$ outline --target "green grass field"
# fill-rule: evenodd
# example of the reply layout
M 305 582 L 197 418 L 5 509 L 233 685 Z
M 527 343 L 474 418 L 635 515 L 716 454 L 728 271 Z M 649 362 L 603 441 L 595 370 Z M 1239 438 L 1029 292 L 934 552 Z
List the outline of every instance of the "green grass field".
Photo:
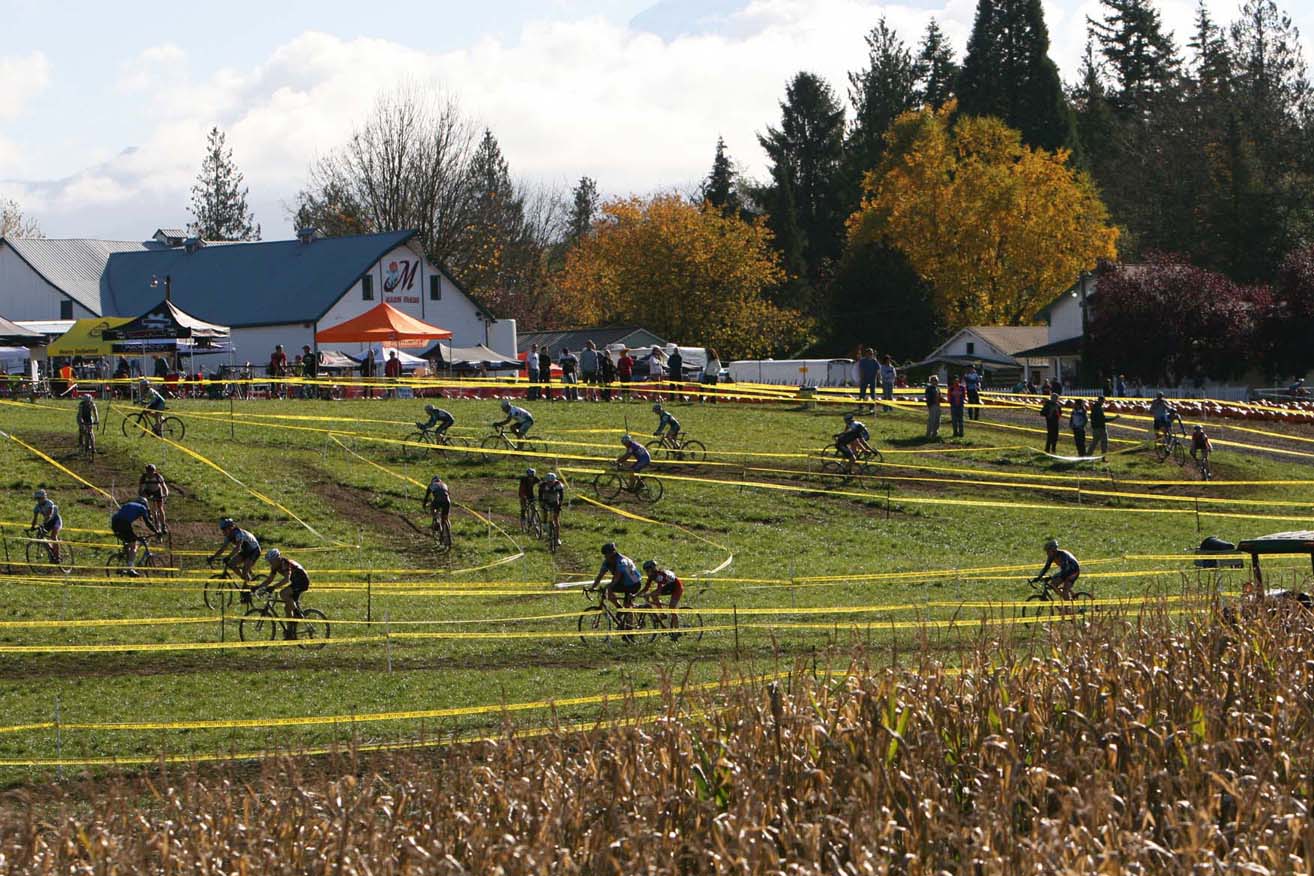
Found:
M 1314 446 L 1300 440 L 1226 433 L 1233 440 L 1270 449 L 1219 447 L 1213 483 L 1129 443 L 1105 465 L 1073 465 L 1035 454 L 1037 415 L 992 409 L 959 440 L 927 445 L 917 410 L 863 415 L 887 461 L 870 480 L 843 484 L 818 476 L 815 454 L 837 430 L 846 405 L 676 404 L 675 414 L 711 451 L 709 465 L 656 465 L 665 498 L 649 507 L 626 495 L 605 508 L 582 500 L 627 428 L 646 436 L 657 424 L 646 403 L 530 403 L 551 455 L 538 458 L 416 455 L 398 442 L 421 416 L 422 400 L 315 402 L 286 400 L 228 403 L 179 401 L 170 405 L 188 427 L 184 446 L 206 461 L 147 437 L 123 437 L 121 405 L 108 412 L 95 462 L 79 459 L 71 403 L 0 404 L 0 428 L 121 500 L 132 495 L 143 464 L 157 462 L 176 490 L 169 504 L 175 574 L 136 584 L 102 573 L 112 536 L 68 531 L 78 567 L 70 577 L 29 572 L 22 539 L 37 485 L 49 488 L 69 529 L 108 530 L 110 501 L 12 440 L 0 440 L 6 548 L 11 569 L 0 581 L 0 778 L 10 784 L 45 777 L 51 769 L 16 765 L 24 761 L 262 751 L 438 736 L 502 726 L 500 706 L 651 688 L 666 677 L 705 681 L 735 661 L 751 671 L 783 666 L 857 639 L 897 660 L 900 649 L 925 639 L 948 659 L 982 614 L 1011 616 L 1043 562 L 1041 541 L 1056 536 L 1084 562 L 1084 584 L 1102 599 L 1194 592 L 1201 580 L 1181 553 L 1211 533 L 1230 539 L 1307 527 L 1314 505 L 1307 482 Z M 204 553 L 219 546 L 218 518 L 227 514 L 307 567 L 313 584 L 303 603 L 329 614 L 334 642 L 317 652 L 296 648 L 150 650 L 148 645 L 234 642 L 236 619 L 203 606 Z M 575 633 L 581 589 L 557 584 L 592 579 L 607 540 L 638 561 L 652 557 L 682 575 L 708 630 L 701 641 L 583 642 Z M 561 551 L 555 556 L 519 531 L 515 479 L 526 464 L 562 471 L 570 484 Z M 78 729 L 77 724 L 265 720 L 463 708 L 471 714 L 248 727 Z M 454 549 L 445 556 L 433 548 L 418 487 L 437 471 L 452 486 Z M 500 414 L 495 401 L 448 400 L 460 434 L 478 439 Z M 516 723 L 597 718 L 603 707 L 590 702 L 512 713 Z M 168 618 L 140 625 L 87 626 L 81 620 Z M 16 646 L 56 647 L 94 646 L 76 653 L 5 651 Z M 1309 571 L 1295 564 L 1280 567 L 1290 583 Z M 1140 441 L 1140 423 L 1111 434 Z M 289 508 L 304 525 L 259 496 Z

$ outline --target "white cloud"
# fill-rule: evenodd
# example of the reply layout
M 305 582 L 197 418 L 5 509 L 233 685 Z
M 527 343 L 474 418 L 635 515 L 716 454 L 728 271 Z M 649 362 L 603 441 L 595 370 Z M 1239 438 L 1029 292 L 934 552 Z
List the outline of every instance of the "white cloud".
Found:
M 167 84 L 176 84 L 186 76 L 186 53 L 179 47 L 171 43 L 167 43 L 148 48 L 121 65 L 117 84 L 120 91 L 126 93 L 140 92 Z
M 24 56 L 0 57 L 0 82 L 3 86 L 0 90 L 0 121 L 16 118 L 21 114 L 26 104 L 47 87 L 51 77 L 51 65 L 42 51 L 34 51 Z

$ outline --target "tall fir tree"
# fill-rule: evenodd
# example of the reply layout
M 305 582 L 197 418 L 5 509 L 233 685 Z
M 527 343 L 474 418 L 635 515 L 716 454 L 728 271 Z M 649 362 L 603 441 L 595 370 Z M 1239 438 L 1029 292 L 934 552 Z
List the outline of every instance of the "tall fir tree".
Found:
M 1025 143 L 1048 149 L 1066 148 L 1076 149 L 1078 145 L 1073 117 L 1067 104 L 1057 67 L 1049 57 L 1049 38 L 1040 0 L 978 0 L 975 21 L 956 89 L 961 114 L 973 116 L 996 116 L 1021 132 Z
M 741 213 L 743 206 L 737 190 L 737 172 L 729 156 L 723 137 L 718 137 L 712 168 L 701 188 L 702 200 L 721 211 L 724 215 L 729 216 Z
M 769 211 L 769 221 L 787 272 L 791 273 L 791 283 L 777 294 L 777 302 L 793 307 L 810 308 L 843 249 L 844 232 L 843 172 L 845 111 L 828 83 L 814 73 L 800 72 L 788 83 L 785 100 L 781 102 L 780 128 L 770 127 L 758 138 L 770 161 L 771 182 L 765 198 Z
M 191 211 L 193 218 L 188 230 L 195 236 L 206 240 L 225 241 L 260 240 L 261 230 L 247 204 L 248 188 L 243 185 L 244 177 L 233 162 L 231 149 L 226 146 L 224 133 L 216 126 L 209 132 L 205 156 L 196 182 L 191 189 Z
M 566 230 L 566 243 L 571 246 L 585 237 L 589 232 L 599 207 L 599 198 L 596 181 L 589 176 L 582 176 L 572 191 L 571 204 Z
M 856 208 L 859 201 L 863 175 L 878 165 L 884 150 L 884 138 L 895 118 L 919 104 L 918 85 L 919 69 L 909 49 L 883 16 L 865 37 L 868 50 L 867 66 L 861 71 L 849 74 L 849 99 L 853 109 L 852 123 L 845 144 L 847 173 L 845 207 L 847 213 Z
M 1116 86 L 1110 97 L 1115 108 L 1127 116 L 1143 116 L 1153 109 L 1154 102 L 1175 84 L 1181 62 L 1171 36 L 1163 30 L 1159 13 L 1151 0 L 1099 0 L 1105 14 L 1098 20 L 1088 18 L 1089 31 L 1098 43 Z
M 1231 61 L 1226 36 L 1210 15 L 1205 0 L 1198 0 L 1194 31 L 1188 46 L 1194 54 L 1190 83 L 1192 91 L 1200 95 L 1221 96 L 1229 90 L 1231 75 Z
M 960 72 L 952 46 L 935 18 L 931 18 L 922 39 L 916 59 L 917 82 L 916 95 L 919 103 L 938 109 L 954 96 L 955 84 Z
M 467 286 L 476 292 L 488 294 L 504 294 L 511 279 L 508 258 L 520 241 L 524 224 L 524 203 L 511 180 L 508 165 L 491 130 L 486 129 L 473 155 L 470 170 L 470 182 L 473 192 L 470 216 L 464 235 L 465 242 L 460 263 L 454 266 Z
M 1116 151 L 1117 123 L 1104 79 L 1101 59 L 1096 51 L 1093 37 L 1088 36 L 1078 74 L 1078 81 L 1071 91 L 1071 98 L 1078 134 L 1088 166 L 1095 172 Z

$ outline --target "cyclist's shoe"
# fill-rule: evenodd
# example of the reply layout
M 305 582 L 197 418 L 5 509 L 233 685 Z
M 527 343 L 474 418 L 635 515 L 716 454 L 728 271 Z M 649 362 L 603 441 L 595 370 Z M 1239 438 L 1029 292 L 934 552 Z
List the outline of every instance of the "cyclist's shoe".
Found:
M 131 568 L 125 570 L 125 574 L 130 577 L 135 578 L 140 577 L 140 573 L 136 570 Z
M 243 589 L 240 595 L 241 604 L 248 606 L 252 604 L 252 595 L 250 590 Z

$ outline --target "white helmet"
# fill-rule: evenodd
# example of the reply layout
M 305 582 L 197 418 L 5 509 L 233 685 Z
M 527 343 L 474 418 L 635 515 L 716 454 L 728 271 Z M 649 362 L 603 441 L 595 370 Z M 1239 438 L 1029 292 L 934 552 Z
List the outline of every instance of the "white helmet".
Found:
M 526 476 L 531 477 L 536 476 L 536 470 L 531 467 L 526 469 Z
M 549 482 L 555 482 L 559 479 L 555 472 L 550 472 L 545 475 L 545 480 Z
M 280 551 L 276 548 L 271 548 L 266 554 L 266 559 L 271 565 L 275 563 L 280 559 L 281 555 Z
M 501 408 L 504 412 L 508 412 L 511 407 L 511 403 L 505 399 L 501 401 Z
M 47 491 L 44 489 L 37 489 L 34 494 L 34 499 L 39 501 L 40 500 L 45 500 L 47 497 Z

